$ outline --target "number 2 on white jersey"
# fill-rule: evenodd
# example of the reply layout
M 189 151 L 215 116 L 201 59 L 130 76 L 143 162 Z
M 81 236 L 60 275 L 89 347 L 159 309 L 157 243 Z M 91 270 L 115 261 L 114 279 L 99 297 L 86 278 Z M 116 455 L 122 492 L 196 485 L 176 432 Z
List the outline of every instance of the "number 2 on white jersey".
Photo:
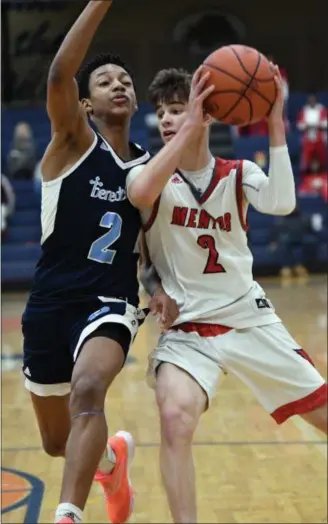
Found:
M 225 273 L 226 271 L 223 266 L 219 262 L 219 254 L 216 248 L 215 243 L 213 236 L 209 235 L 202 235 L 197 238 L 197 243 L 200 247 L 204 249 L 208 249 L 209 251 L 207 262 L 203 272 L 203 274 Z

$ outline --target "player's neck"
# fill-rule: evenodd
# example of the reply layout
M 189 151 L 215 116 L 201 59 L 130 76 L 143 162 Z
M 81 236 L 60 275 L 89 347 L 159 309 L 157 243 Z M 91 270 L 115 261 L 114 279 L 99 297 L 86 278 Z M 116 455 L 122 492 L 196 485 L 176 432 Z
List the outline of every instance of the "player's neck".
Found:
M 208 138 L 207 134 L 204 134 L 202 137 L 190 145 L 182 157 L 178 167 L 183 170 L 192 172 L 193 171 L 199 171 L 207 167 L 210 161 L 212 155 L 209 149 Z
M 130 131 L 130 127 L 129 122 L 123 125 L 119 124 L 112 125 L 114 124 L 109 125 L 97 119 L 93 121 L 102 137 L 106 139 L 109 144 L 114 150 L 117 155 L 125 161 L 129 161 L 132 157 L 129 143 Z

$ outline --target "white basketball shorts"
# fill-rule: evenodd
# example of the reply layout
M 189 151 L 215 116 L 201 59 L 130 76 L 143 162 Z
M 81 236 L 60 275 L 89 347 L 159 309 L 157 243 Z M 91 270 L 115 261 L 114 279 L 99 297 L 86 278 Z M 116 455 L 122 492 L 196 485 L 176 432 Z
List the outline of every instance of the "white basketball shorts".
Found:
M 156 348 L 149 357 L 148 382 L 151 387 L 155 387 L 156 373 L 160 363 L 171 363 L 189 373 L 199 384 L 206 393 L 210 402 L 223 375 L 231 372 L 240 378 L 253 392 L 260 403 L 272 416 L 279 425 L 293 415 L 302 414 L 324 405 L 327 401 L 327 384 L 314 366 L 307 354 L 295 341 L 281 323 L 277 322 L 268 325 L 237 330 L 214 325 L 186 323 L 162 335 Z

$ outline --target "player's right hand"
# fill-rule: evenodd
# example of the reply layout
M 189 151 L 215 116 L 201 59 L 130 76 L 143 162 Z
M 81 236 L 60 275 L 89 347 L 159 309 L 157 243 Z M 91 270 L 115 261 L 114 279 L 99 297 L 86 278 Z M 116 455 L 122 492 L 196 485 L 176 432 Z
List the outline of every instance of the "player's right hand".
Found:
M 167 331 L 172 325 L 179 315 L 179 310 L 176 301 L 166 294 L 164 290 L 156 293 L 150 300 L 148 306 L 152 315 L 157 317 L 160 326 L 161 332 Z
M 204 102 L 208 96 L 212 93 L 216 86 L 212 85 L 205 87 L 210 76 L 210 72 L 203 73 L 202 65 L 196 71 L 192 79 L 190 95 L 189 97 L 188 112 L 186 123 L 193 126 L 196 129 L 202 128 L 206 125 L 206 121 L 204 109 Z

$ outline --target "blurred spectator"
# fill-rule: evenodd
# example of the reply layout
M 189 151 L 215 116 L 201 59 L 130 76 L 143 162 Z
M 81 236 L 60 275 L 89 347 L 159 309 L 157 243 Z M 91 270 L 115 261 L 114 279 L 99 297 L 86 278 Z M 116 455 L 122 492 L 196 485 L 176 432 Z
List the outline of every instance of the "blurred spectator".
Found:
M 318 237 L 323 227 L 323 218 L 318 212 L 310 217 L 303 217 L 298 207 L 289 215 L 278 217 L 272 232 L 272 241 L 269 247 L 270 251 L 278 251 L 281 262 L 281 266 L 280 275 L 285 278 L 291 277 L 293 273 L 297 276 L 306 276 L 308 273 L 307 267 L 315 260 L 319 241 Z
M 262 170 L 266 170 L 268 166 L 268 156 L 266 152 L 267 151 L 256 151 L 254 155 L 253 160 Z
M 2 240 L 7 230 L 8 226 L 8 221 L 12 215 L 14 211 L 15 207 L 15 195 L 11 183 L 5 175 L 1 174 L 1 235 Z
M 34 171 L 36 164 L 36 148 L 32 129 L 28 123 L 24 122 L 21 122 L 16 125 L 14 132 L 13 142 L 7 158 L 7 165 L 6 172 L 10 178 L 21 179 L 33 179 Z
M 304 173 L 310 172 L 310 167 L 313 160 L 317 160 L 319 163 L 319 172 L 325 171 L 327 168 L 327 111 L 325 107 L 317 102 L 316 96 L 313 94 L 309 96 L 307 103 L 300 112 L 298 116 L 297 127 L 302 133 L 301 171 Z
M 301 183 L 298 189 L 298 194 L 301 195 L 321 195 L 321 196 L 325 202 L 328 202 L 328 171 L 320 170 L 320 165 L 317 159 L 311 160 L 309 173 L 303 174 L 302 177 Z

